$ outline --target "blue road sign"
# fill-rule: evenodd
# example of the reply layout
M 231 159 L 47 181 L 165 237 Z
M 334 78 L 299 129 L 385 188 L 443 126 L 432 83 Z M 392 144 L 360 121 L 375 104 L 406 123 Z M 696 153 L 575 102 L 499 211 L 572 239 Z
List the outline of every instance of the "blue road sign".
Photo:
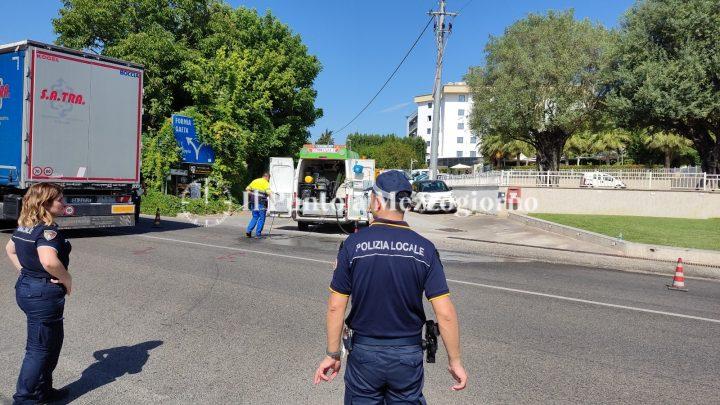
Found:
M 192 118 L 180 115 L 173 115 L 172 118 L 174 135 L 178 143 L 182 149 L 182 159 L 183 163 L 201 164 L 212 164 L 215 160 L 215 155 L 214 151 L 210 146 L 199 141 L 195 127 L 194 121 Z

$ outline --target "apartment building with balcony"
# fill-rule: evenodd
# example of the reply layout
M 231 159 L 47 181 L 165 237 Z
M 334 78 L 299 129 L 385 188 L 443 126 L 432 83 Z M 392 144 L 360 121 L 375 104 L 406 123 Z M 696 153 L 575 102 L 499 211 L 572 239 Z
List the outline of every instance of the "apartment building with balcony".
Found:
M 472 98 L 469 87 L 466 83 L 462 82 L 444 84 L 440 108 L 440 131 L 439 136 L 438 167 L 450 167 L 459 163 L 471 166 L 482 162 L 481 152 L 479 151 L 480 137 L 470 131 L 470 114 L 472 107 Z M 429 162 L 433 112 L 434 107 L 432 93 L 413 97 L 417 109 L 407 120 L 407 133 L 410 137 L 414 133 L 426 141 L 426 161 Z

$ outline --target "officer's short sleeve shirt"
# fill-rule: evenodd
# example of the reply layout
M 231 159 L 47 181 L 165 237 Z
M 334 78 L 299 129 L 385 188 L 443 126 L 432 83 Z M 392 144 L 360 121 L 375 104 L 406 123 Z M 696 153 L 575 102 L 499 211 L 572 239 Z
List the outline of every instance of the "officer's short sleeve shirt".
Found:
M 42 277 L 49 278 L 53 277 L 44 269 L 39 259 L 38 249 L 50 248 L 56 251 L 60 261 L 67 269 L 69 265 L 69 256 L 71 249 L 71 244 L 60 231 L 56 225 L 51 225 L 39 224 L 33 227 L 18 227 L 13 233 L 12 238 L 22 268 L 21 272 L 26 275 L 33 277 Z
M 445 295 L 449 295 L 449 290 L 446 279 L 443 266 L 440 259 L 439 252 L 436 251 L 428 271 L 424 286 L 425 295 L 429 301 Z
M 330 288 L 332 292 L 348 296 L 352 295 L 352 277 L 350 271 L 350 267 L 348 259 L 348 255 L 343 243 L 342 242 L 337 256 L 335 269 Z
M 407 337 L 419 334 L 426 320 L 422 300 L 423 295 L 430 300 L 448 295 L 449 291 L 440 257 L 433 244 L 410 229 L 404 222 L 382 221 L 376 220 L 370 227 L 350 236 L 341 246 L 338 252 L 336 266 L 330 286 L 331 292 L 351 297 L 352 307 L 345 323 L 359 334 L 374 337 Z

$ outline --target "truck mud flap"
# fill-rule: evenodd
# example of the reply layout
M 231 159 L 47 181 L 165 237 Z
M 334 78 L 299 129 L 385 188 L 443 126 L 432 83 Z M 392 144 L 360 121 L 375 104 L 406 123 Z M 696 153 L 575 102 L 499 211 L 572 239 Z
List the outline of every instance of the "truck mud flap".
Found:
M 64 217 L 56 217 L 56 223 L 63 229 L 96 228 L 126 227 L 135 225 L 135 220 L 134 215 L 113 215 L 111 216 L 86 216 Z
M 18 219 L 22 204 L 22 195 L 16 195 L 13 194 L 4 196 L 1 206 L 0 215 L 0 219 L 9 220 L 14 220 Z

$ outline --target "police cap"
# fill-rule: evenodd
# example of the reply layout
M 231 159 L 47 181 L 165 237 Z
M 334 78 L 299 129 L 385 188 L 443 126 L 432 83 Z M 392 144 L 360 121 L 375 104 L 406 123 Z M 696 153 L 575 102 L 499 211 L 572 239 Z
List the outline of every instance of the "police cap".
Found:
M 374 186 L 366 190 L 371 191 L 377 195 L 382 197 L 387 200 L 395 200 L 397 201 L 409 198 L 412 192 L 412 187 L 404 173 L 398 170 L 390 170 L 380 174 L 376 179 Z

